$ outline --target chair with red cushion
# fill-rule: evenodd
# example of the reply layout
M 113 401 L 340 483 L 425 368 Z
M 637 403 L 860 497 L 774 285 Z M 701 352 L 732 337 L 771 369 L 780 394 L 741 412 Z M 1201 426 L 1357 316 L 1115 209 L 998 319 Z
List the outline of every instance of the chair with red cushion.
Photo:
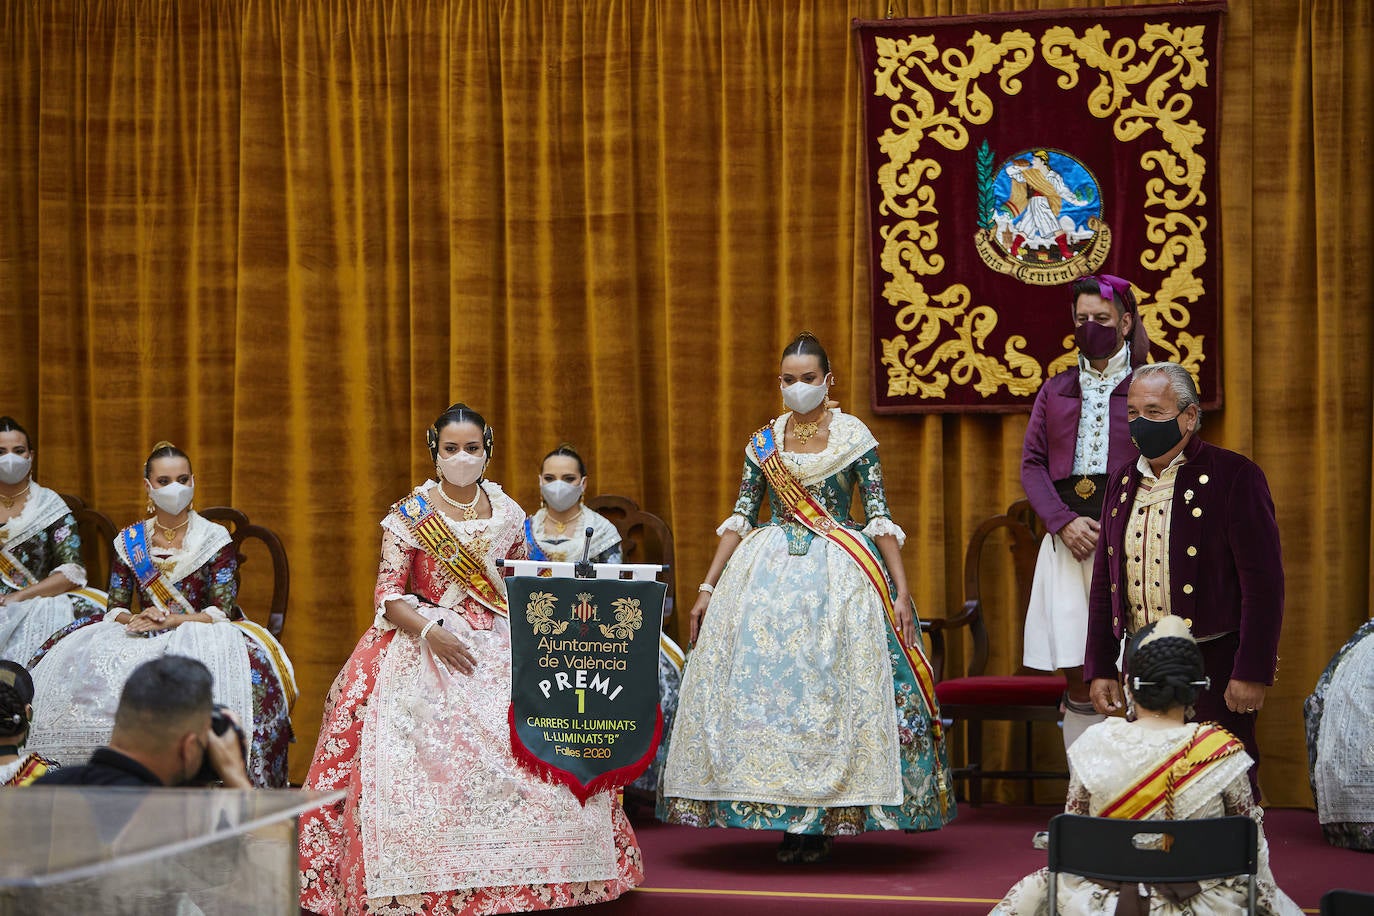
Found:
M 931 660 L 937 681 L 936 692 L 943 717 L 963 726 L 967 736 L 966 764 L 953 770 L 954 777 L 968 779 L 968 799 L 975 807 L 981 803 L 983 779 L 1024 779 L 1029 803 L 1035 779 L 1067 779 L 1067 772 L 1036 771 L 1033 767 L 1033 723 L 1042 721 L 1057 722 L 1062 716 L 1060 704 L 1067 685 L 1064 676 L 1027 674 L 1018 666 L 1016 673 L 1004 675 L 986 674 L 990 651 L 982 582 L 983 551 L 992 535 L 1004 529 L 1010 540 L 1017 603 L 1014 611 L 1022 621 L 1028 604 L 1038 549 L 1037 520 L 1025 499 L 1013 503 L 1006 513 L 985 519 L 972 534 L 964 559 L 964 603 L 958 614 L 922 622 L 931 642 Z M 983 763 L 983 722 L 1007 721 L 1024 723 L 1025 764 L 1022 770 L 985 770 Z M 963 675 L 946 676 L 946 634 L 966 628 L 972 644 L 967 667 Z

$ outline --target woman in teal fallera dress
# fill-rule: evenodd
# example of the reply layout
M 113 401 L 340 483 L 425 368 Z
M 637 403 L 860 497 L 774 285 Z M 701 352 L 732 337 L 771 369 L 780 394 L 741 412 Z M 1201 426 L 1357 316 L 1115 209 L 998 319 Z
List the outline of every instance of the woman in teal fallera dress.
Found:
M 814 862 L 828 855 L 831 837 L 873 830 L 933 831 L 955 816 L 946 753 L 899 550 L 905 535 L 889 516 L 875 437 L 860 420 L 824 405 L 831 369 L 819 340 L 803 333 L 784 352 L 780 378 L 788 411 L 751 439 L 738 500 L 730 518 L 717 529 L 722 541 L 692 613 L 695 647 L 688 658 L 662 786 L 659 816 L 672 823 L 783 831 L 779 860 Z M 856 489 L 864 509 L 864 525 L 849 518 Z M 773 518 L 759 525 L 759 511 L 766 494 Z M 884 596 L 866 570 L 883 579 Z M 777 444 L 775 453 L 759 446 L 766 440 Z

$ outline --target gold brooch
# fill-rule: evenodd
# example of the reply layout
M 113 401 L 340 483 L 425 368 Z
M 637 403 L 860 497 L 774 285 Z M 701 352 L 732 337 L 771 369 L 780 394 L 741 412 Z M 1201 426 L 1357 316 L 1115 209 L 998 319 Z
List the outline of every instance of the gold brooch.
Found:
M 1085 476 L 1078 480 L 1074 487 L 1074 492 L 1078 495 L 1080 499 L 1087 500 L 1094 494 L 1097 488 L 1096 484 L 1089 477 Z

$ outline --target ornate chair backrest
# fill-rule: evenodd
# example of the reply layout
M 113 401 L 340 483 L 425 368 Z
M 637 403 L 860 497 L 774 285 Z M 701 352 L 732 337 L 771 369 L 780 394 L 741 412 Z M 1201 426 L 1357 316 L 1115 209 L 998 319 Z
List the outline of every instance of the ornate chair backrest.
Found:
M 109 517 L 95 509 L 88 507 L 81 497 L 68 494 L 59 494 L 67 504 L 77 524 L 78 533 L 81 539 L 81 552 L 89 586 L 104 590 L 108 585 L 112 562 L 113 542 L 118 530 Z
M 672 613 L 675 602 L 675 576 L 674 543 L 671 529 L 662 518 L 640 508 L 634 500 L 619 495 L 600 495 L 586 500 L 586 505 L 612 522 L 620 533 L 622 541 L 622 558 L 624 563 L 655 563 L 667 565 L 668 569 L 662 579 L 667 585 L 664 613 L 665 619 Z
M 274 637 L 279 637 L 284 627 L 289 595 L 289 567 L 285 549 L 278 535 L 267 527 L 251 523 L 242 511 L 230 507 L 210 507 L 199 511 L 203 517 L 226 526 L 238 553 L 239 581 L 242 582 L 242 567 L 249 560 L 243 549 L 247 540 L 258 539 L 266 548 L 272 561 L 273 571 L 273 581 L 268 620 L 265 626 Z
M 1035 529 L 1040 526 L 1027 500 L 1021 499 L 1012 504 L 1005 513 L 989 517 L 980 524 L 971 535 L 964 557 L 964 603 L 959 615 L 947 621 L 933 621 L 927 628 L 932 646 L 932 666 L 937 680 L 944 679 L 946 662 L 945 631 L 967 626 L 972 642 L 970 654 L 965 676 L 976 677 L 985 673 L 990 651 L 986 615 L 983 574 L 984 549 L 993 535 L 1005 528 L 1010 539 L 1007 548 L 1011 554 L 1015 601 L 1014 612 L 1023 613 L 1028 606 L 1039 544 Z

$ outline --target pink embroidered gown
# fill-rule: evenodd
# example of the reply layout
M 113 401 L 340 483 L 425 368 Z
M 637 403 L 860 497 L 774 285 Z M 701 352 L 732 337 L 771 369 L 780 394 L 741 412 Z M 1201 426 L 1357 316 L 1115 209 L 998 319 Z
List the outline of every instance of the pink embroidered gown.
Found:
M 509 744 L 510 632 L 507 619 L 483 606 L 420 546 L 395 506 L 383 520 L 382 554 L 376 589 L 376 623 L 364 635 L 331 688 L 306 789 L 347 789 L 346 800 L 303 817 L 300 824 L 301 904 L 319 914 L 494 914 L 590 904 L 616 898 L 642 881 L 642 862 L 632 829 L 614 796 L 602 792 L 582 807 L 567 788 L 540 780 L 515 762 Z M 492 518 L 461 522 L 439 515 L 473 556 L 484 560 L 489 578 L 504 590 L 495 559 L 524 557 L 523 510 L 494 483 L 482 482 L 493 508 Z M 397 630 L 382 614 L 386 602 L 400 598 L 467 641 L 478 660 L 473 676 L 445 672 L 418 638 Z M 418 488 L 432 504 L 439 500 L 431 481 Z

